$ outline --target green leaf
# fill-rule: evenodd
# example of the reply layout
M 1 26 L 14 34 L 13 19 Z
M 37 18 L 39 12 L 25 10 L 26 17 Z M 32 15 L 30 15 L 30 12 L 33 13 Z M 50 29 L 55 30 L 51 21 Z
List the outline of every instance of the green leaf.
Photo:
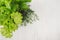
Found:
M 34 18 L 35 17 L 36 17 L 32 10 L 30 10 L 30 6 L 26 4 L 31 2 L 31 0 L 0 0 L 0 25 L 4 26 L 1 28 L 0 29 L 0 33 L 7 38 L 11 38 L 13 34 L 12 34 L 15 30 L 19 29 L 18 28 L 19 23 L 21 26 L 24 22 L 24 26 L 25 25 L 30 22 L 31 23 Z M 33 18 L 33 16 L 34 16 L 34 17 Z
M 11 15 L 11 18 L 13 18 L 15 23 L 17 24 L 21 24 L 22 22 L 22 18 L 23 18 L 21 13 L 15 12 L 17 13 L 13 12 Z

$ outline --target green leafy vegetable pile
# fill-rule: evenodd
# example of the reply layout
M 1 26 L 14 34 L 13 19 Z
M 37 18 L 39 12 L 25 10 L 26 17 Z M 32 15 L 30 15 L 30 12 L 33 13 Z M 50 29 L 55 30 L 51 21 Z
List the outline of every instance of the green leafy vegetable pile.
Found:
M 37 17 L 38 16 L 34 13 L 35 12 L 30 9 L 30 5 L 27 4 L 32 1 L 30 0 L 0 0 L 0 25 L 4 26 L 1 28 L 0 29 L 0 33 L 4 36 L 8 38 L 12 37 L 12 33 L 16 30 L 18 29 L 18 24 L 22 25 L 26 25 L 28 23 L 32 23 L 32 21 L 34 21 Z

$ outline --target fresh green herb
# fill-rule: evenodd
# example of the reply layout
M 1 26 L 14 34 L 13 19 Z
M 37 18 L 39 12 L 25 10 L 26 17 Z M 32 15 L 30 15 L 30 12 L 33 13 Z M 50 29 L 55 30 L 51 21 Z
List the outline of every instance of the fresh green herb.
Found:
M 0 0 L 0 25 L 1 25 L 4 27 L 0 28 L 0 33 L 4 36 L 8 38 L 11 38 L 13 34 L 12 33 L 16 30 L 18 29 L 18 24 L 22 25 L 26 25 L 28 23 L 33 23 L 31 22 L 35 20 L 35 17 L 37 17 L 35 13 L 33 13 L 35 12 L 31 10 L 29 5 L 26 4 L 31 2 L 31 0 Z

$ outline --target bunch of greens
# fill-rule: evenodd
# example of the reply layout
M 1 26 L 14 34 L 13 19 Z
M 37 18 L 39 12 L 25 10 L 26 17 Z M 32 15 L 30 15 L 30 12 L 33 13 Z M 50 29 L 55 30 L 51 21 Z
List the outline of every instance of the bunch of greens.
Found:
M 28 23 L 32 23 L 32 21 L 33 21 L 37 18 L 36 13 L 35 15 L 33 11 L 32 11 L 27 3 L 31 2 L 31 0 L 0 0 L 0 25 L 4 26 L 1 28 L 0 29 L 0 33 L 4 36 L 8 38 L 12 37 L 12 33 L 16 30 L 18 29 L 18 24 L 22 25 L 26 25 Z

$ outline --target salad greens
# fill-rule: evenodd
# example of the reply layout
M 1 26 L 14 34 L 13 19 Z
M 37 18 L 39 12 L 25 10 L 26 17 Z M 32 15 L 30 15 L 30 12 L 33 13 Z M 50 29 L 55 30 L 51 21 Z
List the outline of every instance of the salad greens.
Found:
M 26 4 L 31 2 L 31 0 L 0 0 L 0 25 L 4 26 L 1 28 L 0 29 L 0 33 L 7 38 L 11 38 L 13 34 L 12 33 L 16 30 L 18 29 L 18 24 L 22 25 L 26 25 L 28 23 L 32 23 L 33 19 L 35 20 L 33 17 L 33 16 L 37 18 L 37 15 L 33 13 L 35 12 L 31 10 L 29 5 Z

